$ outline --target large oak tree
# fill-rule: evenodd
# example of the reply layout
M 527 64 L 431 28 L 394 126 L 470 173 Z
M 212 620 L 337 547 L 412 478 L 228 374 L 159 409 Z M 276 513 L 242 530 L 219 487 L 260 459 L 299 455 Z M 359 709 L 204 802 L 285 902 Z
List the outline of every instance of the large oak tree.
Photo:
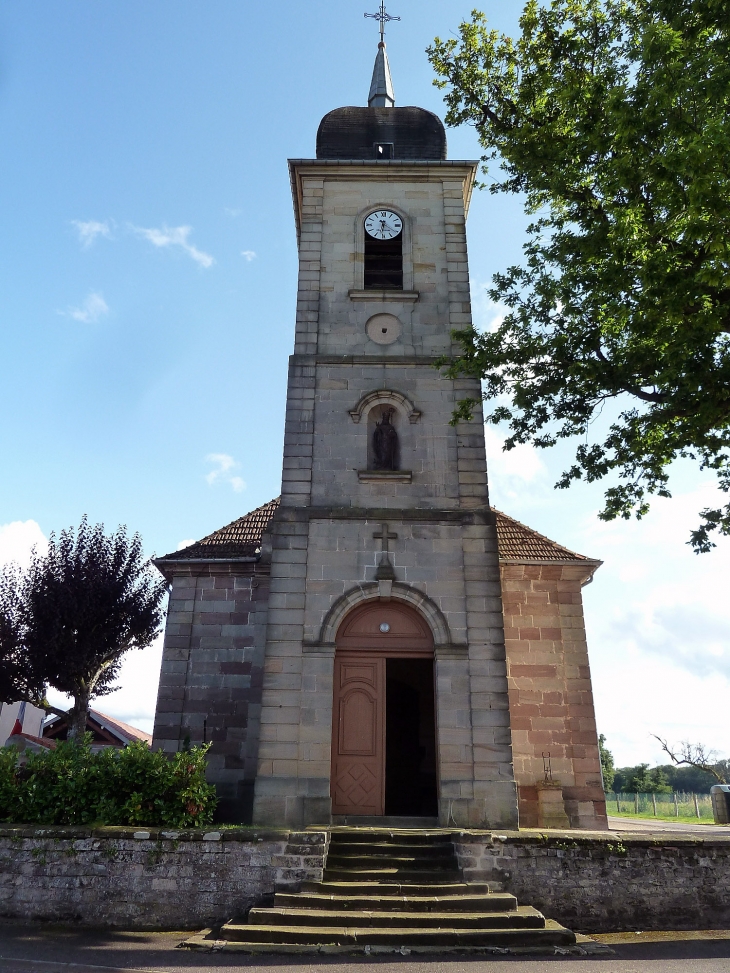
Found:
M 548 447 L 562 438 L 581 437 L 574 460 L 557 485 L 608 478 L 603 519 L 645 515 L 651 493 L 669 497 L 669 465 L 685 456 L 716 473 L 722 491 L 730 490 L 730 9 L 727 0 L 556 0 L 545 7 L 529 0 L 514 39 L 490 30 L 479 11 L 460 27 L 458 39 L 436 40 L 428 53 L 446 97 L 449 125 L 474 124 L 484 150 L 491 191 L 521 194 L 532 220 L 522 262 L 495 275 L 490 296 L 509 310 L 494 333 L 459 332 L 463 353 L 451 361 L 451 373 L 482 377 L 490 420 L 509 423 L 508 449 L 521 442 Z M 713 531 L 730 535 L 730 505 L 704 510 L 690 541 L 699 553 L 713 546 Z M 596 421 L 605 407 L 612 418 L 607 432 L 595 435 Z M 461 403 L 461 415 L 468 415 L 474 403 Z

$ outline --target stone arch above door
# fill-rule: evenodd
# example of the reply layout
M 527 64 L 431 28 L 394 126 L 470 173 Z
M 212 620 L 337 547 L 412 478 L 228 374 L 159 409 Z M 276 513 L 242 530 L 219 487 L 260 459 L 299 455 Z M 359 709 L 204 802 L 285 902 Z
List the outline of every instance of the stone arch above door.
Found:
M 421 613 L 406 602 L 392 599 L 385 603 L 378 600 L 367 600 L 350 611 L 341 622 L 336 635 L 337 650 L 361 650 L 392 653 L 410 652 L 433 653 L 434 641 L 432 632 Z
M 364 603 L 378 603 L 386 605 L 394 601 L 409 605 L 417 611 L 430 631 L 436 657 L 465 657 L 469 654 L 467 644 L 453 642 L 447 620 L 436 604 L 419 590 L 398 582 L 392 582 L 391 599 L 382 599 L 380 595 L 380 585 L 376 582 L 359 585 L 347 592 L 334 603 L 323 620 L 318 637 L 315 641 L 303 643 L 303 652 L 334 654 L 337 636 L 341 625 L 350 612 L 357 606 Z

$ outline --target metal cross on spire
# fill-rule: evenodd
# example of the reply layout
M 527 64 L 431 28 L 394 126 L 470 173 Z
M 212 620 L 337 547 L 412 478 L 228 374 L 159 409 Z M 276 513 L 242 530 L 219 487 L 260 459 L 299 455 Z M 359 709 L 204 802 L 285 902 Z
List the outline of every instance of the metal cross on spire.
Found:
M 401 21 L 400 17 L 391 15 L 386 12 L 384 0 L 380 5 L 379 12 L 373 14 L 365 13 L 363 17 L 379 20 L 379 25 L 381 38 L 380 39 L 381 44 L 384 44 L 385 24 L 391 21 Z

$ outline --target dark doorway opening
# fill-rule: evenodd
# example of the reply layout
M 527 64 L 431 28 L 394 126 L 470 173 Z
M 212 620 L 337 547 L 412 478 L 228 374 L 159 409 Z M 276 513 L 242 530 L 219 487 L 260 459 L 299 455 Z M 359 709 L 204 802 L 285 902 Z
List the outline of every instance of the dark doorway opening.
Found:
M 386 724 L 385 815 L 433 817 L 437 815 L 436 744 L 433 661 L 428 659 L 387 658 L 386 663 Z

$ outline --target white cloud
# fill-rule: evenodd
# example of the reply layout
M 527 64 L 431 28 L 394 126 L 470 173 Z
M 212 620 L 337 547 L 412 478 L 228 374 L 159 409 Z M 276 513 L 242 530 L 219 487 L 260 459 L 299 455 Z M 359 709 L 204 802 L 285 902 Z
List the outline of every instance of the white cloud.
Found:
M 179 542 L 176 548 L 177 551 L 180 551 L 194 544 L 196 539 L 186 539 Z
M 146 239 L 158 248 L 179 247 L 198 264 L 205 268 L 209 268 L 215 262 L 212 256 L 200 250 L 188 241 L 192 228 L 188 226 L 168 227 L 164 224 L 162 228 L 147 228 L 132 226 L 133 231 Z
M 472 285 L 472 316 L 475 327 L 478 332 L 495 332 L 501 325 L 509 309 L 504 305 L 496 303 L 489 297 L 488 288 L 493 285 L 475 281 Z
M 24 522 L 20 521 L 11 522 L 0 526 L 0 566 L 7 563 L 15 562 L 22 568 L 26 568 L 30 561 L 32 549 L 36 547 L 39 553 L 44 554 L 47 548 L 47 539 L 36 521 L 29 520 Z
M 250 262 L 257 258 L 257 252 L 250 250 L 241 251 L 241 256 L 243 256 L 247 262 Z
M 224 207 L 224 213 L 228 216 L 232 218 L 236 218 L 242 214 L 242 210 L 238 208 L 234 208 Z
M 95 323 L 103 316 L 109 313 L 109 307 L 101 294 L 96 292 L 91 292 L 80 307 L 73 307 L 69 306 L 66 311 L 57 312 L 62 315 L 84 323 Z
M 227 483 L 232 487 L 235 492 L 242 492 L 246 487 L 246 482 L 239 476 L 234 474 L 234 470 L 240 467 L 240 463 L 235 461 L 233 457 L 227 454 L 209 454 L 206 458 L 206 462 L 214 464 L 216 468 L 210 471 L 205 477 L 208 484 L 212 486 L 218 483 Z
M 100 222 L 95 220 L 85 221 L 72 220 L 71 222 L 76 228 L 78 232 L 80 241 L 84 248 L 90 247 L 99 235 L 100 237 L 111 238 L 111 227 L 109 221 Z
M 668 499 L 653 500 L 651 513 L 641 521 L 602 522 L 594 518 L 582 524 L 583 545 L 606 562 L 584 595 L 599 729 L 614 741 L 618 763 L 625 765 L 648 761 L 667 762 L 649 734 L 656 733 L 674 742 L 688 739 L 719 750 L 727 748 L 726 701 L 730 692 L 730 615 L 727 596 L 727 579 L 730 575 L 730 540 L 718 537 L 715 551 L 696 556 L 686 542 L 702 508 L 722 503 L 722 496 L 710 480 Z
M 485 441 L 488 466 L 490 489 L 501 502 L 519 497 L 521 501 L 525 501 L 527 492 L 541 494 L 546 486 L 548 470 L 540 455 L 537 448 L 529 444 L 519 445 L 506 453 L 503 448 L 506 437 L 499 434 L 493 427 L 485 426 Z

